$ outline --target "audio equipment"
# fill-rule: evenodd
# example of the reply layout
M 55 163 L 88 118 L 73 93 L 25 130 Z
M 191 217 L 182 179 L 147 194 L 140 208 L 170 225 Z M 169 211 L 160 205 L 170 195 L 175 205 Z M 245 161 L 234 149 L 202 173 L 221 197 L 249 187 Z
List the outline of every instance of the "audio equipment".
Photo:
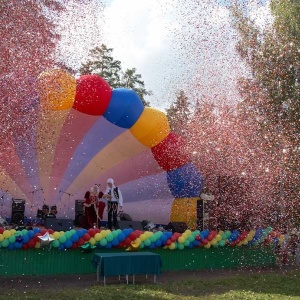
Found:
M 12 224 L 16 224 L 19 225 L 24 223 L 25 202 L 25 200 L 23 199 L 13 199 L 12 204 L 11 222 Z
M 117 227 L 122 230 L 128 228 L 132 228 L 134 230 L 139 230 L 143 231 L 143 227 L 141 223 L 142 222 L 136 221 L 118 221 L 118 225 Z
M 167 230 L 171 230 L 174 234 L 174 232 L 180 233 L 184 233 L 187 229 L 187 224 L 184 222 L 170 222 L 166 227 Z
M 75 216 L 74 225 L 77 226 L 81 226 L 82 222 L 83 215 L 84 211 L 83 206 L 84 200 L 75 200 Z
M 51 229 L 55 231 L 68 231 L 72 229 L 73 229 L 73 220 L 69 219 L 64 219 L 50 218 L 46 218 L 45 221 L 45 228 L 47 229 Z

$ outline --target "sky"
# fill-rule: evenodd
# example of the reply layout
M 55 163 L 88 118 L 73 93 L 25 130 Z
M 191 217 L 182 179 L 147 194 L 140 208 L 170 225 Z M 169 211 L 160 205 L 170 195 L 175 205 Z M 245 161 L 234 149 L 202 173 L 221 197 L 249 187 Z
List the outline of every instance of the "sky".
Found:
M 246 72 L 246 68 L 235 52 L 235 47 L 238 37 L 230 24 L 230 14 L 228 8 L 229 1 L 214 0 L 104 0 L 94 0 L 84 4 L 71 6 L 62 18 L 60 23 L 62 35 L 62 40 L 60 46 L 60 56 L 72 66 L 77 66 L 86 60 L 89 50 L 104 43 L 113 50 L 114 59 L 120 60 L 123 69 L 136 67 L 138 74 L 141 74 L 147 90 L 151 90 L 154 94 L 147 99 L 152 106 L 164 110 L 169 107 L 176 99 L 176 93 L 180 90 L 184 90 L 192 104 L 204 98 L 213 101 L 227 101 L 235 103 L 240 100 L 236 87 L 236 80 Z M 269 1 L 243 0 L 243 7 L 255 21 L 257 25 L 263 27 L 270 22 Z

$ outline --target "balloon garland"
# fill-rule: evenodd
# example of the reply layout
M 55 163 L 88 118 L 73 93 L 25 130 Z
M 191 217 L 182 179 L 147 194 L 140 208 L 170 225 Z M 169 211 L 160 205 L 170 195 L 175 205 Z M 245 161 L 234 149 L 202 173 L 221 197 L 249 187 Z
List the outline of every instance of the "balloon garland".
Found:
M 147 231 L 133 230 L 132 228 L 115 230 L 115 231 L 95 229 L 82 229 L 66 231 L 54 231 L 50 229 L 41 229 L 37 227 L 30 230 L 25 229 L 20 230 L 0 228 L 0 248 L 12 250 L 16 249 L 43 248 L 63 250 L 80 248 L 85 253 L 90 252 L 94 249 L 99 248 L 111 249 L 112 248 L 127 248 L 133 245 L 139 249 L 155 249 L 159 248 L 173 250 L 178 249 L 203 247 L 206 249 L 213 248 L 238 246 L 236 247 L 247 246 L 253 246 L 277 244 L 281 244 L 285 237 L 279 232 L 275 231 L 270 227 L 264 229 L 260 229 L 247 231 L 229 230 L 223 231 L 205 230 L 201 231 L 197 230 L 193 231 L 189 229 L 182 233 L 166 231 L 159 231 L 155 232 Z

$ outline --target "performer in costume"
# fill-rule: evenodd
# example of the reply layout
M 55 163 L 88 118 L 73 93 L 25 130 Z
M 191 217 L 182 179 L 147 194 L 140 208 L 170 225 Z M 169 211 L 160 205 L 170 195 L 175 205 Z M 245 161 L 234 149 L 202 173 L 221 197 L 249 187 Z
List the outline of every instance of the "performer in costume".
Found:
M 87 191 L 85 195 L 85 200 L 83 204 L 84 214 L 83 222 L 82 227 L 87 229 L 95 227 L 99 227 L 99 225 L 103 217 L 103 213 L 105 205 L 104 201 L 98 202 L 98 198 L 102 196 L 103 194 L 100 190 L 99 186 L 95 184 L 91 189 L 91 191 Z
M 123 199 L 122 194 L 119 188 L 115 186 L 114 181 L 111 177 L 107 181 L 107 187 L 104 193 L 103 198 L 107 199 L 108 222 L 108 226 L 111 231 L 112 227 L 117 228 L 117 218 L 118 208 L 119 206 L 121 210 L 122 209 L 123 203 Z

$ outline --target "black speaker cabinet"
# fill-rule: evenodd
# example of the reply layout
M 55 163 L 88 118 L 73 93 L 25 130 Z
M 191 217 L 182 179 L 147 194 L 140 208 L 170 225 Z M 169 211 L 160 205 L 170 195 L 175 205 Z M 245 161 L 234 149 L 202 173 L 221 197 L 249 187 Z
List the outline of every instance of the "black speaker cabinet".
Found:
M 84 200 L 75 200 L 75 216 L 74 225 L 77 226 L 81 226 L 82 223 L 83 213 L 84 212 L 83 207 Z
M 83 206 L 84 200 L 75 200 L 75 214 L 83 214 Z
M 24 222 L 25 202 L 25 200 L 21 199 L 13 199 L 12 206 L 11 223 L 13 224 L 17 224 L 17 225 L 25 223 Z
M 187 226 L 185 222 L 170 222 L 167 226 L 166 230 L 170 230 L 174 233 L 175 232 L 179 233 L 183 233 L 187 230 Z
M 122 230 L 128 228 L 132 228 L 134 230 L 141 230 L 141 231 L 143 230 L 143 226 L 142 226 L 141 222 L 137 221 L 118 221 L 118 228 Z
M 72 229 L 73 229 L 73 220 L 69 219 L 62 219 L 50 218 L 46 218 L 45 221 L 45 228 L 47 229 L 51 229 L 55 231 L 68 231 Z

